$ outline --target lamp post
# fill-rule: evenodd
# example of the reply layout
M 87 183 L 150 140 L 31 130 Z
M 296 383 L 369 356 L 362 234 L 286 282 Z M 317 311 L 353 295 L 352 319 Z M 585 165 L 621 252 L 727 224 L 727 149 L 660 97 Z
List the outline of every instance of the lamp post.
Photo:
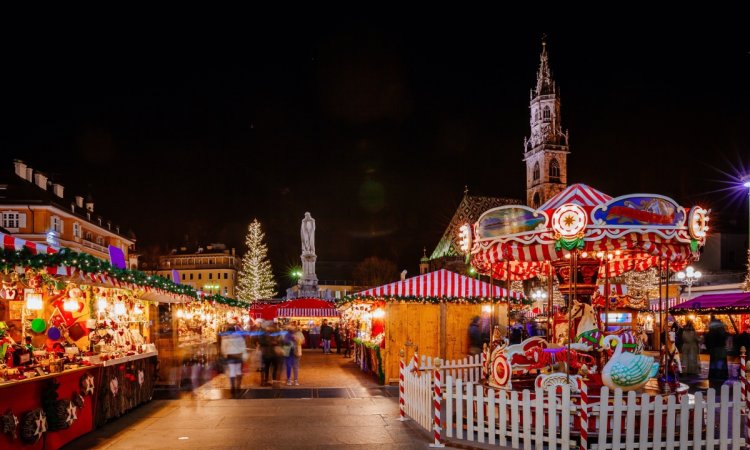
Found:
M 676 275 L 679 280 L 687 285 L 688 289 L 688 301 L 691 296 L 691 290 L 692 284 L 696 281 L 701 278 L 702 274 L 700 271 L 696 271 L 692 266 L 688 266 L 684 272 L 678 272 Z
M 748 191 L 748 249 L 750 252 L 750 173 L 747 174 L 741 178 L 743 185 Z
M 544 301 L 548 296 L 547 292 L 546 292 L 539 288 L 538 288 L 532 292 L 531 296 L 535 303 L 541 303 L 540 311 L 545 311 L 544 305 Z

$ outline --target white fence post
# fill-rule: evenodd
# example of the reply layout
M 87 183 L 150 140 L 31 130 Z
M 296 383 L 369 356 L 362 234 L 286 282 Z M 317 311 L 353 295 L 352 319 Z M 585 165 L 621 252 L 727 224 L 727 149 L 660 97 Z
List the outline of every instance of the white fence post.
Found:
M 434 422 L 433 427 L 434 439 L 434 443 L 429 447 L 438 448 L 446 447 L 441 442 L 441 432 L 442 428 L 441 419 L 441 404 L 442 400 L 441 381 L 441 375 L 440 371 L 441 367 L 441 362 L 440 358 L 435 358 L 433 361 L 433 371 L 434 393 L 433 407 L 434 409 Z

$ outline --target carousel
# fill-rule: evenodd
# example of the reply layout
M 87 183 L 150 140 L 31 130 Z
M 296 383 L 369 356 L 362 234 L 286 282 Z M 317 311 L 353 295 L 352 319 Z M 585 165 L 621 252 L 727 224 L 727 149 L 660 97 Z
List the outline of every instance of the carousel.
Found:
M 472 264 L 479 272 L 508 283 L 515 281 L 543 280 L 548 290 L 549 311 L 553 311 L 553 284 L 562 296 L 565 304 L 559 313 L 549 315 L 549 331 L 546 337 L 533 336 L 519 344 L 509 345 L 497 329 L 489 347 L 485 348 L 484 378 L 486 387 L 513 389 L 568 384 L 575 393 L 580 380 L 584 380 L 593 397 L 603 385 L 612 390 L 667 393 L 685 391 L 686 385 L 679 383 L 673 344 L 662 326 L 661 352 L 658 358 L 643 354 L 643 342 L 638 328 L 639 314 L 648 312 L 649 300 L 628 295 L 626 289 L 610 281 L 630 271 L 657 270 L 668 291 L 669 276 L 698 259 L 700 248 L 705 244 L 709 211 L 699 206 L 685 208 L 670 198 L 654 194 L 634 194 L 613 198 L 584 184 L 575 184 L 564 190 L 537 209 L 519 205 L 508 205 L 488 210 L 464 234 L 463 243 Z M 656 312 L 662 320 L 668 309 L 665 305 Z

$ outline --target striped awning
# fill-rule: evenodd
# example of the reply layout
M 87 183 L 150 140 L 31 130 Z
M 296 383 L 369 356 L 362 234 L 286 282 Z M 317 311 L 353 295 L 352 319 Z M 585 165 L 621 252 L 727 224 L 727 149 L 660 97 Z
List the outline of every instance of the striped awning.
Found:
M 55 254 L 59 250 L 51 246 L 19 238 L 0 232 L 0 248 L 11 251 L 20 251 L 24 249 L 28 250 L 32 255 L 43 254 Z M 72 273 L 70 267 L 46 267 L 47 274 L 68 276 Z M 17 267 L 16 269 L 19 273 L 23 273 L 25 269 L 22 267 Z
M 539 209 L 542 210 L 553 210 L 565 204 L 576 204 L 585 208 L 592 208 L 613 199 L 608 195 L 603 193 L 583 183 L 578 183 L 568 187 L 544 203 Z
M 302 317 L 339 317 L 340 313 L 335 307 L 334 303 L 324 300 L 312 298 L 299 298 L 278 305 L 276 312 L 276 316 L 285 318 Z
M 522 298 L 523 294 L 516 292 L 511 292 L 509 296 L 507 289 L 496 286 L 492 286 L 488 283 L 444 269 L 436 271 L 363 291 L 353 295 L 363 297 L 417 297 L 462 298 L 487 297 L 498 298 L 510 297 L 518 299 Z

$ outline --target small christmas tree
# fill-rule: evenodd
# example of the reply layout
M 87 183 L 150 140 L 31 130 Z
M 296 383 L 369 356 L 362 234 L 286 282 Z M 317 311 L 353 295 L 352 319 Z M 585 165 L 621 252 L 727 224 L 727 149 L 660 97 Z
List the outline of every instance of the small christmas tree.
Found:
M 248 250 L 243 257 L 242 262 L 242 266 L 239 275 L 239 285 L 237 291 L 239 299 L 247 301 L 254 301 L 259 299 L 270 298 L 276 295 L 276 283 L 274 279 L 270 263 L 267 258 L 267 246 L 263 241 L 265 236 L 261 229 L 261 223 L 255 218 L 249 225 L 246 239 L 246 243 Z
M 748 251 L 748 255 L 747 272 L 743 285 L 743 291 L 748 292 L 750 292 L 750 248 Z
M 636 271 L 627 272 L 622 276 L 628 288 L 628 294 L 634 298 L 659 298 L 659 277 L 658 270 L 652 267 L 645 271 L 640 272 Z

